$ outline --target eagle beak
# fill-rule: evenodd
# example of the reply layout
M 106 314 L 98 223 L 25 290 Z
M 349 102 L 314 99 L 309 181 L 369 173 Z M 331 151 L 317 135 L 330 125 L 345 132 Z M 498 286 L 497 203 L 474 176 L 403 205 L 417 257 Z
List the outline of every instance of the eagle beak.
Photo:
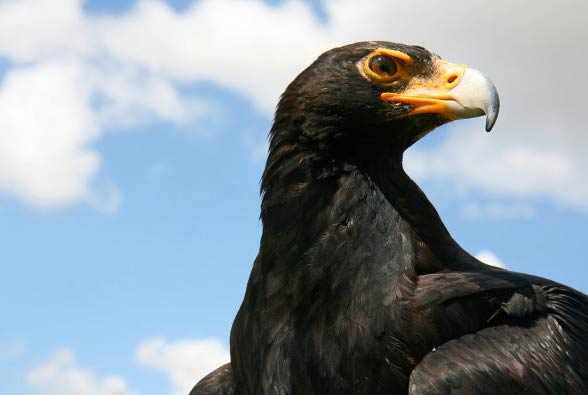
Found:
M 490 131 L 496 122 L 499 110 L 499 96 L 493 83 L 480 72 L 464 65 L 458 65 L 439 60 L 437 64 L 437 70 L 432 78 L 425 80 L 416 79 L 410 82 L 406 89 L 401 93 L 392 93 L 386 92 L 381 94 L 381 100 L 398 103 L 409 104 L 415 106 L 406 116 L 428 113 L 436 113 L 442 115 L 450 121 L 460 119 L 476 117 L 486 114 L 486 131 Z
M 493 83 L 480 72 L 476 69 L 468 68 L 465 71 L 460 83 L 456 87 L 449 91 L 449 95 L 455 103 L 455 108 L 452 112 L 460 118 L 466 118 L 475 117 L 486 114 L 486 131 L 489 132 L 496 122 L 499 110 L 499 98 L 498 93 Z

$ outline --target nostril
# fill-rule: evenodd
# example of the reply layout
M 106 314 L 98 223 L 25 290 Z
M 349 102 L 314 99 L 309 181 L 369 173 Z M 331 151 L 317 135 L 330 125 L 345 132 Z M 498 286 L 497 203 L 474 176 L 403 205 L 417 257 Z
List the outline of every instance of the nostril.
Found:
M 458 76 L 454 74 L 455 75 L 451 75 L 447 80 L 447 83 L 450 84 L 451 84 L 456 80 Z

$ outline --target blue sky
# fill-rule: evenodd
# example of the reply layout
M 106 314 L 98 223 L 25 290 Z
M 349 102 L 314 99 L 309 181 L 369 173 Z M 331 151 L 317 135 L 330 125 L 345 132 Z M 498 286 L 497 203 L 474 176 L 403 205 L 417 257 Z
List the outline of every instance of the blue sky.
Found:
M 0 327 L 0 377 L 4 394 L 19 395 L 176 395 L 225 358 L 231 322 L 238 308 L 259 242 L 259 181 L 264 165 L 265 141 L 276 99 L 288 81 L 325 49 L 364 38 L 421 43 L 450 60 L 474 64 L 496 80 L 504 108 L 493 133 L 486 135 L 481 118 L 445 126 L 418 143 L 406 160 L 409 171 L 428 194 L 456 239 L 472 253 L 503 262 L 509 269 L 549 277 L 587 292 L 588 274 L 583 252 L 587 241 L 588 187 L 584 179 L 588 142 L 580 114 L 588 79 L 572 64 L 558 82 L 543 78 L 558 70 L 558 56 L 544 56 L 556 41 L 558 54 L 571 49 L 585 57 L 588 34 L 579 16 L 587 6 L 576 1 L 562 13 L 562 27 L 551 19 L 552 5 L 538 5 L 532 9 L 502 1 L 490 12 L 469 2 L 456 1 L 452 23 L 440 23 L 422 11 L 438 7 L 430 0 L 411 6 L 398 2 L 398 11 L 409 15 L 398 22 L 389 2 L 379 1 L 361 6 L 351 1 L 240 1 L 229 4 L 226 0 L 141 1 L 11 0 L 0 3 L 0 170 L 0 230 L 2 267 L 0 308 L 5 324 Z M 552 92 L 549 102 L 538 93 Z

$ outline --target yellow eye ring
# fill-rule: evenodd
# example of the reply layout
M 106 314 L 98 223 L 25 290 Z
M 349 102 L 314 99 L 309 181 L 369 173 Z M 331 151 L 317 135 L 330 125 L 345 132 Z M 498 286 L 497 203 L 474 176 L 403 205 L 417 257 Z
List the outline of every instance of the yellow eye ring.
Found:
M 374 51 L 367 57 L 359 68 L 362 75 L 368 80 L 385 84 L 395 83 L 403 73 L 403 66 L 408 63 L 412 63 L 412 58 L 403 52 L 379 48 Z

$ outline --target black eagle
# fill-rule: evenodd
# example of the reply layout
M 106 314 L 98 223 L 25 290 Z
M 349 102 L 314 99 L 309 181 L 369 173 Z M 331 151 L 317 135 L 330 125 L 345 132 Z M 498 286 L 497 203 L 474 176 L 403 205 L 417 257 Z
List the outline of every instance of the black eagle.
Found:
M 262 207 L 263 235 L 241 307 L 234 321 L 231 334 L 231 363 L 217 369 L 198 383 L 190 395 L 335 394 L 588 394 L 588 296 L 550 280 L 485 265 L 462 249 L 447 230 L 431 202 L 403 170 L 403 152 L 428 132 L 449 121 L 487 114 L 486 130 L 490 130 L 496 121 L 499 103 L 495 86 L 479 72 L 464 65 L 449 63 L 422 47 L 383 42 L 360 42 L 325 52 L 288 86 L 278 105 L 270 135 L 270 149 L 262 181 Z

